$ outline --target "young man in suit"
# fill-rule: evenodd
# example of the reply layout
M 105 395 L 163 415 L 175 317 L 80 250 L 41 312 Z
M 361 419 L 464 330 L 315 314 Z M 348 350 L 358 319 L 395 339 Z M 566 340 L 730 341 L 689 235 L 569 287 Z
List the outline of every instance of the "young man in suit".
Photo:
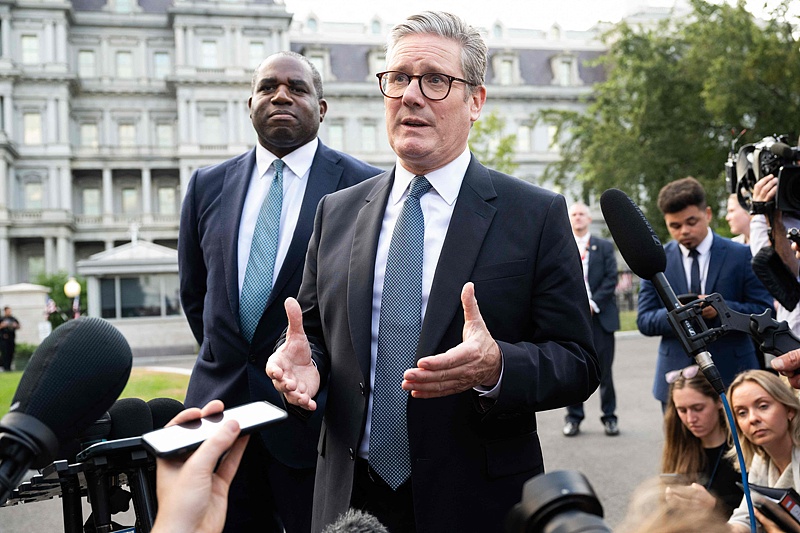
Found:
M 570 230 L 564 197 L 482 166 L 469 152 L 466 140 L 485 103 L 486 45 L 478 31 L 449 13 L 423 12 L 396 26 L 389 34 L 386 72 L 377 74 L 385 105 L 387 134 L 398 161 L 392 170 L 325 199 L 319 205 L 299 297 L 285 302 L 289 323 L 284 342 L 268 361 L 267 371 L 298 417 L 318 411 L 318 398 L 328 396 L 319 448 L 312 531 L 319 531 L 351 506 L 372 513 L 392 532 L 499 531 L 510 508 L 520 500 L 523 482 L 544 471 L 534 412 L 585 401 L 599 381 L 579 257 Z
M 619 434 L 618 423 L 616 413 L 616 398 L 612 374 L 615 345 L 614 332 L 620 328 L 619 313 L 616 303 L 617 266 L 614 248 L 610 242 L 590 234 L 589 230 L 592 219 L 588 207 L 582 203 L 575 203 L 570 208 L 569 212 L 571 228 L 580 254 L 592 320 L 592 330 L 594 343 L 600 365 L 600 396 L 602 415 L 601 419 L 606 435 L 615 436 Z M 584 417 L 583 402 L 568 406 L 564 427 L 562 431 L 566 437 L 578 435 L 580 424 Z
M 264 372 L 267 357 L 287 323 L 282 301 L 297 294 L 317 203 L 324 195 L 355 184 L 381 171 L 324 145 L 316 136 L 327 109 L 319 73 L 306 58 L 292 52 L 280 52 L 265 59 L 254 73 L 248 107 L 258 141 L 253 150 L 212 167 L 198 169 L 191 178 L 182 208 L 179 241 L 179 262 L 182 305 L 200 349 L 186 396 L 186 407 L 200 407 L 213 399 L 221 399 L 228 408 L 255 400 L 282 401 Z M 225 531 L 309 532 L 314 470 L 321 415 L 303 421 L 294 418 L 252 436 L 230 494 L 230 507 Z
M 751 254 L 748 247 L 717 235 L 708 228 L 713 214 L 706 202 L 705 191 L 696 179 L 688 177 L 669 183 L 662 188 L 658 197 L 658 204 L 673 240 L 664 246 L 667 259 L 665 275 L 676 294 L 690 294 L 702 296 L 718 292 L 732 310 L 747 314 L 759 314 L 772 306 L 772 298 L 753 272 L 751 266 Z M 666 406 L 669 388 L 664 376 L 667 372 L 684 368 L 692 363 L 667 321 L 667 311 L 651 282 L 643 279 L 640 290 L 637 323 L 640 332 L 649 336 L 661 335 L 653 389 L 654 396 Z M 738 372 L 759 367 L 753 343 L 745 333 L 730 332 L 711 344 L 708 348 L 727 388 Z M 703 309 L 703 318 L 711 328 L 720 324 L 715 308 L 709 306 Z

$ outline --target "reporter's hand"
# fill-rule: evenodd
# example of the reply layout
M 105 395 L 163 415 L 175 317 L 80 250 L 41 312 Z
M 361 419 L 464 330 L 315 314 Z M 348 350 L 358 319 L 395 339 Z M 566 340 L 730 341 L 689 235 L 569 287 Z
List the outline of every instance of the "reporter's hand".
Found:
M 232 420 L 226 423 L 186 459 L 157 459 L 157 493 L 159 508 L 152 533 L 219 533 L 224 526 L 227 510 L 228 490 L 242 458 L 249 436 L 239 438 L 240 430 L 238 423 Z M 184 410 L 169 422 L 168 426 L 193 420 L 223 411 L 224 405 L 220 400 L 213 400 L 202 409 L 195 408 Z
M 777 357 L 770 362 L 772 368 L 787 377 L 792 387 L 796 389 L 800 389 L 800 374 L 795 375 L 795 371 L 800 369 L 800 349 L 796 349 Z
M 284 304 L 288 322 L 285 341 L 274 354 L 269 357 L 266 366 L 266 373 L 273 383 L 277 391 L 282 393 L 288 403 L 299 406 L 312 411 L 316 410 L 316 403 L 313 399 L 319 391 L 320 385 L 320 375 L 312 360 L 310 346 L 304 331 L 302 319 L 302 311 L 297 301 L 293 298 L 287 298 Z
M 670 505 L 680 508 L 694 509 L 698 507 L 710 510 L 713 510 L 716 504 L 716 498 L 701 485 L 697 483 L 693 483 L 688 486 L 672 485 L 668 486 L 665 491 L 666 502 Z

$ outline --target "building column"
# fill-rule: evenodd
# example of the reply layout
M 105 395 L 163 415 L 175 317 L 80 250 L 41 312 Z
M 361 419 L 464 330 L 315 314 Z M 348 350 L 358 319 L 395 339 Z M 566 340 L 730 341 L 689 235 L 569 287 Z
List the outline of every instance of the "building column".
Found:
M 73 270 L 68 262 L 68 248 L 69 242 L 66 237 L 58 237 L 56 241 L 56 252 L 57 271 L 65 271 L 70 272 Z
M 13 108 L 12 95 L 6 95 L 3 99 L 3 109 L 4 127 L 6 135 L 8 139 L 13 139 L 13 129 L 14 119 Z
M 55 239 L 52 237 L 44 237 L 44 252 L 45 272 L 49 275 L 55 273 Z
M 150 78 L 150 74 L 148 66 L 148 62 L 147 51 L 146 43 L 144 38 L 142 38 L 139 44 L 139 51 L 140 57 L 139 61 L 140 65 L 140 69 L 141 74 L 140 79 L 142 82 L 146 82 Z
M 10 182 L 8 174 L 8 166 L 6 160 L 0 156 L 0 211 L 10 207 L 9 202 L 9 194 Z
M 191 176 L 192 172 L 191 168 L 183 164 L 180 168 L 180 203 L 182 204 L 186 194 Z
M 10 269 L 11 271 L 10 244 L 10 240 L 3 236 L 0 240 L 0 286 L 3 286 L 11 284 Z
M 234 56 L 232 59 L 231 64 L 236 65 L 240 65 L 244 64 L 246 67 L 250 67 L 249 62 L 249 52 L 244 50 L 242 46 L 242 27 L 233 27 L 233 34 L 234 39 L 233 48 Z
M 186 27 L 186 39 L 185 43 L 186 57 L 186 65 L 195 66 L 194 55 L 194 35 L 192 27 Z
M 10 35 L 11 31 L 10 18 L 11 14 L 7 13 L 0 20 L 0 57 L 11 60 L 10 47 Z
M 175 26 L 174 30 L 175 42 L 175 64 L 176 68 L 185 65 L 185 41 L 184 37 L 185 27 L 183 26 Z
M 143 215 L 142 219 L 145 224 L 151 223 L 153 219 L 152 198 L 151 187 L 152 183 L 151 174 L 151 169 L 148 167 L 144 167 L 141 174 L 142 185 Z
M 103 168 L 102 175 L 102 187 L 103 209 L 103 215 L 104 223 L 109 223 L 113 222 L 113 189 L 112 170 L 109 168 Z
M 106 251 L 110 250 L 114 247 L 114 243 L 113 240 L 105 240 L 104 242 L 104 246 Z
M 54 37 L 54 21 L 45 21 L 44 28 L 44 32 L 43 55 L 42 59 L 45 64 L 53 63 L 55 46 Z
M 59 175 L 59 180 L 61 187 L 61 207 L 71 213 L 72 211 L 72 184 L 70 168 L 65 166 L 56 168 Z
M 238 144 L 239 140 L 240 140 L 237 134 L 237 130 L 238 116 L 235 112 L 235 102 L 229 99 L 227 103 L 228 127 L 228 134 L 227 136 L 228 140 L 227 144 L 229 146 L 233 144 Z
M 69 123 L 68 100 L 64 98 L 57 100 L 58 127 L 58 142 L 61 144 L 69 144 Z
M 189 144 L 195 145 L 198 143 L 197 138 L 197 131 L 198 123 L 197 108 L 195 100 L 191 100 L 187 102 L 189 107 L 188 111 L 189 125 Z
M 56 55 L 56 62 L 60 64 L 66 64 L 67 60 L 66 53 L 68 46 L 65 24 L 63 21 L 56 21 L 55 25 L 56 47 L 55 51 Z
M 47 187 L 48 193 L 44 203 L 45 209 L 60 209 L 62 204 L 61 185 L 58 169 L 54 167 L 49 167 L 47 170 Z
M 58 130 L 58 110 L 57 110 L 59 103 L 58 99 L 50 99 L 47 103 L 45 117 L 46 122 L 43 126 L 46 132 L 44 139 L 46 143 L 53 144 L 57 143 L 58 139 L 61 134 Z

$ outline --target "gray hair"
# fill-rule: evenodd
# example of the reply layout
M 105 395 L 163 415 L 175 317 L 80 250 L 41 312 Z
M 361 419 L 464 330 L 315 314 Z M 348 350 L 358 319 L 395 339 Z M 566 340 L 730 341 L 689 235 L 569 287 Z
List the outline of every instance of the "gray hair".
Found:
M 465 77 L 473 91 L 478 87 L 484 85 L 487 65 L 488 50 L 485 41 L 477 30 L 455 15 L 445 12 L 425 11 L 416 15 L 412 15 L 405 21 L 393 27 L 388 36 L 386 48 L 387 63 L 389 61 L 398 42 L 404 37 L 417 34 L 432 34 L 456 41 L 461 47 L 461 66 Z
M 251 82 L 251 92 L 255 91 L 255 85 L 258 78 L 260 68 L 263 63 L 272 57 L 281 56 L 294 58 L 306 64 L 312 72 L 312 81 L 318 100 L 322 100 L 324 98 L 323 91 L 323 85 L 321 75 L 312 62 L 304 55 L 291 51 L 280 51 L 265 58 L 254 70 Z

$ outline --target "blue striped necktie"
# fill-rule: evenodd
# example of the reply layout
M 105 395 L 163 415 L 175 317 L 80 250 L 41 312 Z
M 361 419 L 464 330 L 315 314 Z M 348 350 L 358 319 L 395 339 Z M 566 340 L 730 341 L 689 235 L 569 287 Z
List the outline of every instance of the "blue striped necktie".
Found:
M 283 194 L 283 172 L 284 162 L 278 159 L 274 161 L 274 176 L 268 193 L 261 207 L 256 223 L 241 293 L 239 315 L 242 335 L 251 342 L 270 295 L 278 246 Z
M 369 465 L 395 491 L 412 474 L 407 427 L 406 410 L 409 393 L 401 388 L 402 377 L 405 370 L 415 365 L 415 354 L 421 331 L 422 313 L 422 281 L 424 238 L 424 220 L 419 198 L 431 189 L 431 185 L 424 176 L 416 176 L 410 186 L 410 191 L 403 206 L 392 235 L 387 259 L 380 312 L 378 342 L 369 445 Z

